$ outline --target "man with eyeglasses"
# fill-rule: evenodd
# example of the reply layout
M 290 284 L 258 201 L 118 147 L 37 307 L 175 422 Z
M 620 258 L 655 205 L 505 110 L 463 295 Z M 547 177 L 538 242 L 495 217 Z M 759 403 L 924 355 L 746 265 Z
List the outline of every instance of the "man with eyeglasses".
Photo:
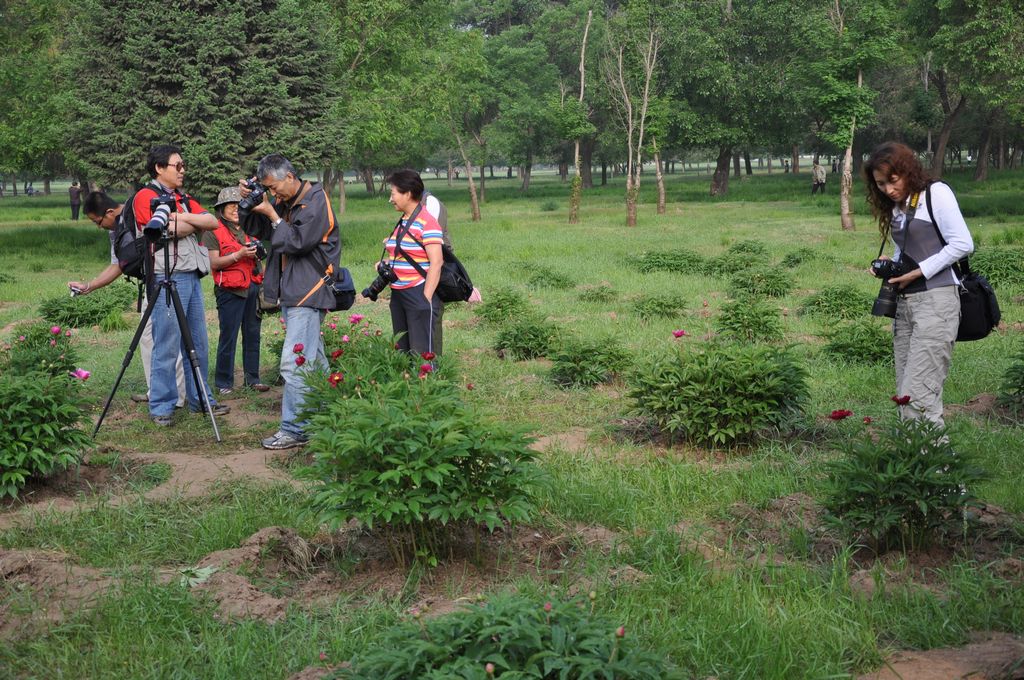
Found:
M 203 296 L 200 279 L 211 271 L 208 250 L 199 243 L 197 233 L 217 229 L 218 221 L 192 197 L 181 192 L 186 168 L 180 147 L 160 144 L 149 151 L 146 166 L 152 180 L 135 194 L 132 207 L 140 237 L 147 229 L 167 233 L 167 242 L 156 244 L 153 265 L 156 281 L 173 280 L 182 305 L 198 361 L 201 385 L 196 385 L 192 370 L 185 372 L 185 392 L 190 411 L 201 413 L 204 409 L 198 389 L 205 390 L 213 415 L 224 415 L 231 411 L 228 407 L 217 403 L 208 384 L 208 341 Z M 162 299 L 157 302 L 152 315 L 154 344 L 151 368 L 150 415 L 155 425 L 171 427 L 176 395 L 174 369 L 176 358 L 186 353 L 174 307 Z M 154 208 L 151 201 L 158 197 L 172 201 L 176 209 L 170 213 L 163 205 Z M 168 268 L 165 270 L 165 249 L 169 249 L 167 253 Z M 162 294 L 164 290 L 158 290 L 153 294 Z
M 124 205 L 117 202 L 104 192 L 97 191 L 87 195 L 83 204 L 86 217 L 100 228 L 108 231 L 110 239 L 110 264 L 95 277 L 87 282 L 68 281 L 68 287 L 78 295 L 87 295 L 110 284 L 121 276 L 122 272 L 115 250 L 114 237 L 118 225 L 123 219 Z M 153 348 L 152 317 L 145 327 L 139 343 L 147 389 L 147 394 L 136 394 L 131 397 L 133 401 L 144 402 L 149 400 L 151 358 Z M 180 409 L 184 404 L 185 384 L 182 358 L 180 352 L 176 361 L 175 376 L 177 395 L 175 407 Z

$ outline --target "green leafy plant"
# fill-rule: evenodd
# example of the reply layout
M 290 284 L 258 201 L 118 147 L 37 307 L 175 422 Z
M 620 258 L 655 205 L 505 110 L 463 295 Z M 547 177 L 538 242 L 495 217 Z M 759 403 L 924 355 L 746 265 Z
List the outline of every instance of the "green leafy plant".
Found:
M 548 266 L 531 262 L 520 261 L 512 264 L 517 277 L 523 278 L 530 287 L 537 288 L 572 288 L 576 283 L 573 278 Z
M 991 246 L 1024 246 L 1024 227 L 1011 227 L 991 236 Z M 976 237 L 975 241 L 977 246 L 981 244 L 981 239 Z
M 728 445 L 752 439 L 760 431 L 788 426 L 801 412 L 809 394 L 806 371 L 788 350 L 759 345 L 747 346 L 725 344 L 713 345 L 702 351 L 693 352 L 680 348 L 658 357 L 631 375 L 628 396 L 634 401 L 636 413 L 652 419 L 662 431 L 700 445 Z
M 844 446 L 842 458 L 828 464 L 829 484 L 825 500 L 828 521 L 846 533 L 852 540 L 865 541 L 881 553 L 892 548 L 915 549 L 929 545 L 941 529 L 961 524 L 964 509 L 976 503 L 970 491 L 984 476 L 968 456 L 954 452 L 943 429 L 924 419 L 899 421 L 877 433 L 877 439 L 866 432 Z
M 377 680 L 463 678 L 608 678 L 640 680 L 657 680 L 682 676 L 667 662 L 667 654 L 645 650 L 628 634 L 625 627 L 594 611 L 593 602 L 552 600 L 543 604 L 520 595 L 498 595 L 481 604 L 467 605 L 460 611 L 425 621 L 416 611 L 411 619 L 391 628 L 367 651 L 354 657 L 349 667 L 337 671 L 336 678 Z
M 997 399 L 999 404 L 1013 411 L 1016 416 L 1024 412 L 1024 345 L 1012 357 L 1012 363 L 1004 374 Z
M 61 296 L 47 299 L 40 303 L 39 310 L 40 314 L 48 323 L 76 328 L 98 324 L 113 310 L 125 311 L 136 301 L 138 291 L 137 287 L 126 282 L 119 282 L 84 296 Z
M 85 419 L 78 397 L 77 379 L 66 376 L 54 376 L 39 372 L 20 374 L 4 372 L 0 379 L 0 454 L 0 497 L 7 496 L 15 497 L 29 478 L 48 475 L 78 463 L 82 456 L 91 446 L 90 436 L 80 428 Z
M 488 294 L 484 302 L 476 307 L 476 315 L 486 323 L 492 325 L 500 325 L 515 321 L 530 313 L 530 306 L 525 296 L 520 292 L 514 289 L 503 288 Z
M 16 283 L 16 278 L 12 275 L 8 273 L 4 272 L 0 272 L 0 284 Z
M 528 317 L 502 329 L 498 334 L 494 347 L 498 352 L 515 360 L 532 359 L 546 356 L 555 345 L 560 335 L 560 331 L 558 327 L 549 321 Z
M 540 210 L 543 212 L 553 212 L 557 210 L 559 206 L 557 202 L 553 200 L 548 200 L 543 202 L 540 206 Z
M 14 329 L 11 340 L 0 347 L 0 374 L 23 375 L 40 371 L 51 375 L 65 376 L 76 368 L 78 358 L 77 353 L 71 343 L 72 332 L 65 328 L 37 323 L 22 324 Z
M 117 309 L 111 309 L 103 318 L 99 323 L 100 329 L 104 332 L 110 332 L 122 330 L 126 330 L 130 327 L 125 320 L 122 311 Z
M 792 269 L 799 266 L 804 263 L 817 260 L 822 258 L 821 253 L 816 249 L 808 246 L 804 246 L 788 253 L 781 259 L 780 266 L 786 269 Z
M 994 286 L 1017 285 L 1024 283 L 1024 247 L 1015 246 L 980 247 L 970 258 L 971 268 L 986 276 Z
M 827 333 L 827 342 L 823 349 L 825 353 L 839 360 L 850 363 L 893 363 L 892 334 L 871 316 L 850 322 L 843 323 L 835 327 Z
M 629 258 L 629 263 L 638 270 L 644 273 L 663 271 L 678 273 L 685 273 L 701 271 L 705 258 L 690 249 L 675 249 L 644 252 Z
M 370 383 L 323 404 L 310 415 L 312 464 L 304 474 L 322 484 L 310 503 L 321 519 L 335 528 L 354 518 L 380 533 L 397 563 L 407 565 L 414 559 L 431 563 L 444 552 L 455 529 L 445 527 L 467 525 L 477 532 L 483 527 L 491 532 L 504 522 L 527 521 L 533 509 L 529 491 L 538 474 L 529 437 L 486 420 L 461 401 L 454 385 L 429 375 Z
M 578 297 L 581 302 L 596 303 L 605 303 L 614 301 L 619 297 L 609 283 L 602 283 L 594 286 L 584 286 L 579 289 Z
M 759 266 L 745 269 L 735 272 L 730 279 L 730 290 L 734 296 L 745 294 L 772 297 L 780 297 L 785 295 L 792 289 L 792 280 L 790 272 L 774 266 Z
M 802 304 L 799 312 L 804 315 L 830 320 L 859 318 L 869 314 L 874 300 L 874 295 L 851 286 L 838 285 L 826 287 L 808 297 Z
M 778 309 L 755 297 L 745 296 L 725 303 L 715 325 L 719 333 L 726 337 L 743 342 L 762 342 L 769 343 L 781 341 L 783 337 L 783 327 Z
M 612 338 L 581 340 L 573 339 L 566 342 L 550 356 L 553 361 L 550 376 L 554 382 L 563 387 L 586 387 L 609 381 L 628 366 L 630 362 L 629 353 Z
M 742 254 L 750 256 L 761 257 L 767 255 L 767 248 L 763 242 L 755 240 L 739 240 L 728 247 L 727 252 L 735 254 Z
M 679 316 L 684 310 L 686 305 L 685 300 L 679 296 L 668 294 L 654 294 L 639 297 L 633 304 L 633 309 L 637 315 L 643 319 L 662 318 L 671 318 Z

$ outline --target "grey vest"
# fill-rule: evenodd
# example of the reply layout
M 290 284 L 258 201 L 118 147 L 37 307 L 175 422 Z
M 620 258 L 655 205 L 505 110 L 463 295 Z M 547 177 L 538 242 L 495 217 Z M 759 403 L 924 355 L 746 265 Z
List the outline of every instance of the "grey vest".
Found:
M 915 211 L 906 213 L 904 219 L 898 223 L 894 221 L 892 227 L 892 239 L 900 247 L 901 253 L 919 263 L 943 250 L 943 245 L 939 239 L 936 227 L 928 218 L 927 199 L 925 192 L 921 192 L 918 205 Z M 951 268 L 947 267 L 929 279 L 919 278 L 909 284 L 901 293 L 915 293 L 940 287 L 956 285 L 957 282 Z M 909 222 L 906 230 L 903 226 Z

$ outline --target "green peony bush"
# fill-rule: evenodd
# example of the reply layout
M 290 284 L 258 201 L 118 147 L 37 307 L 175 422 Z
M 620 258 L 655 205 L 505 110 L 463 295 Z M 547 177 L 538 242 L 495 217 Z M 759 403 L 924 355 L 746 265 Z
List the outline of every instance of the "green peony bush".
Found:
M 677 249 L 675 250 L 663 250 L 644 252 L 629 258 L 629 264 L 641 272 L 648 273 L 663 271 L 678 273 L 689 273 L 699 271 L 704 263 L 704 257 L 691 250 L 685 249 Z
M 671 318 L 678 317 L 685 310 L 686 302 L 681 296 L 668 294 L 653 294 L 640 297 L 633 302 L 633 310 L 641 318 L 647 320 L 655 318 Z
M 893 363 L 892 335 L 888 328 L 888 322 L 880 322 L 874 317 L 866 317 L 855 321 L 845 322 L 835 327 L 827 333 L 827 342 L 822 350 L 833 359 L 849 363 L 862 363 L 866 364 Z
M 122 312 L 127 310 L 137 301 L 138 287 L 125 281 L 121 281 L 100 289 L 85 296 L 61 296 L 47 299 L 40 303 L 39 310 L 41 316 L 50 324 L 76 328 L 99 324 L 113 311 Z
M 77 361 L 77 353 L 70 341 L 74 333 L 70 329 L 55 325 L 51 326 L 38 323 L 27 323 L 16 327 L 10 340 L 0 346 L 0 373 L 7 375 L 25 375 L 30 373 L 41 372 L 56 376 L 65 376 L 76 369 Z
M 80 428 L 85 424 L 85 416 L 78 395 L 78 384 L 89 377 L 87 372 L 77 371 L 77 377 L 36 372 L 14 373 L 5 371 L 0 377 L 0 461 L 0 497 L 14 497 L 30 478 L 49 475 L 77 464 L 92 444 L 91 437 Z
M 488 294 L 483 303 L 476 306 L 476 315 L 487 324 L 495 326 L 513 322 L 529 314 L 531 310 L 527 298 L 520 292 L 514 289 L 500 289 Z
M 761 299 L 748 296 L 725 302 L 715 324 L 718 333 L 732 340 L 751 343 L 769 343 L 778 342 L 783 339 L 783 328 L 779 310 Z
M 827 465 L 829 484 L 824 504 L 828 513 L 827 520 L 844 532 L 852 541 L 865 542 L 881 553 L 894 548 L 912 550 L 928 546 L 943 529 L 954 529 L 962 525 L 964 510 L 975 503 L 971 490 L 984 476 L 967 455 L 955 453 L 943 430 L 926 420 L 905 420 L 883 429 L 874 437 L 867 432 L 846 444 L 841 458 Z
M 588 387 L 610 381 L 630 365 L 630 354 L 613 338 L 588 340 L 569 340 L 550 355 L 553 362 L 550 374 L 551 379 L 561 387 Z
M 790 272 L 783 270 L 771 265 L 748 268 L 738 271 L 730 277 L 730 291 L 734 296 L 749 295 L 771 297 L 781 297 L 787 294 L 792 288 L 792 280 Z
M 1004 374 L 997 398 L 1000 405 L 1012 411 L 1015 416 L 1021 415 L 1024 411 L 1024 345 L 1012 356 L 1012 363 Z
M 685 676 L 667 661 L 667 654 L 643 649 L 626 628 L 605 615 L 594 612 L 593 602 L 552 600 L 543 604 L 520 595 L 498 595 L 480 604 L 465 605 L 462 610 L 438 618 L 423 619 L 415 612 L 412 618 L 389 629 L 366 651 L 355 656 L 347 667 L 338 670 L 333 677 L 338 679 L 399 680 L 410 678 L 429 680 L 456 678 L 487 680 L 491 678 L 614 678 L 622 680 L 660 680 Z
M 751 440 L 762 431 L 787 427 L 801 414 L 809 393 L 806 371 L 788 350 L 764 346 L 723 345 L 711 345 L 702 351 L 693 351 L 680 347 L 656 358 L 632 374 L 628 395 L 634 402 L 635 412 L 654 421 L 657 426 L 673 438 L 680 438 L 702 446 L 731 445 Z
M 838 285 L 826 287 L 806 298 L 799 308 L 800 314 L 830 321 L 842 319 L 856 319 L 869 315 L 875 298 L 872 294 L 851 286 Z
M 560 336 L 560 329 L 550 321 L 528 317 L 503 328 L 498 334 L 494 347 L 501 354 L 515 360 L 535 359 L 547 356 L 557 342 Z

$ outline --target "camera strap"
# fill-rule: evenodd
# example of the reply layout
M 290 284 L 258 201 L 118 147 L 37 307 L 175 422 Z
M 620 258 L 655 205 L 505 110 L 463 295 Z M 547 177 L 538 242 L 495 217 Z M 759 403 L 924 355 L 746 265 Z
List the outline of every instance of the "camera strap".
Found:
M 401 217 L 398 221 L 395 228 L 396 239 L 395 254 L 401 256 L 418 272 L 421 277 L 426 278 L 426 270 L 418 263 L 413 260 L 401 247 L 401 241 L 407 235 L 422 248 L 424 248 L 423 244 L 410 233 L 411 227 L 424 205 L 420 202 L 403 226 Z
M 934 215 L 931 198 L 931 184 L 930 182 L 925 191 L 928 213 L 932 224 L 938 238 L 943 248 L 947 247 L 947 242 L 942 235 Z M 971 274 L 971 270 L 968 257 L 966 256 L 951 265 L 951 267 L 958 280 L 962 282 L 965 276 Z

